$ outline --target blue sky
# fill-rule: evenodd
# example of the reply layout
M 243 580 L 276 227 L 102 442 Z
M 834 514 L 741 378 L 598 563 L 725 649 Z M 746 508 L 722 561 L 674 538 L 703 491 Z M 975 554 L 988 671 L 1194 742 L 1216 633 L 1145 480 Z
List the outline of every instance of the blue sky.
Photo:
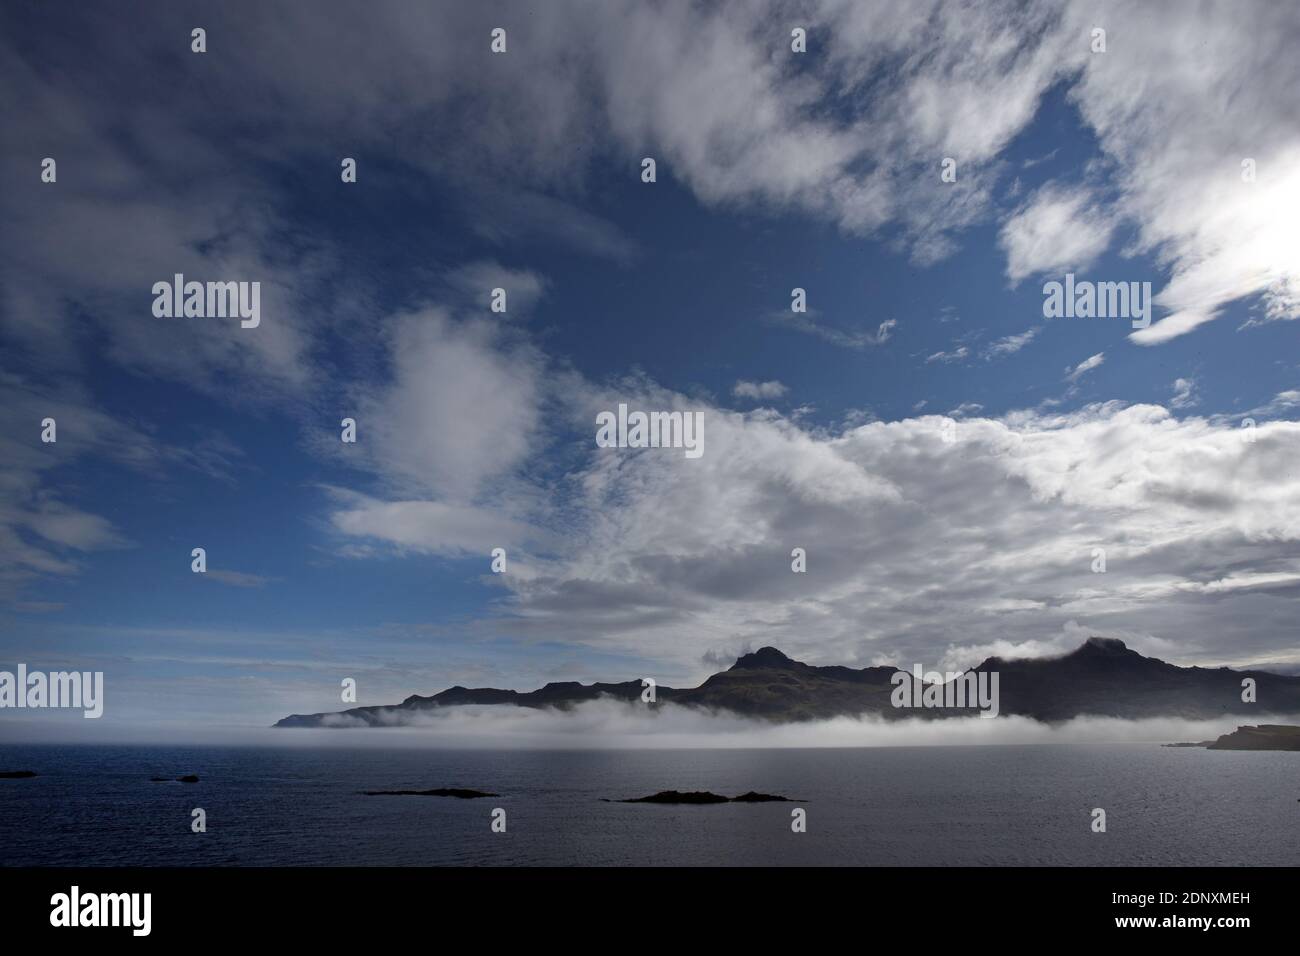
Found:
M 152 3 L 119 18 L 87 6 L 9 5 L 0 34 L 4 177 L 0 318 L 3 474 L 0 520 L 0 663 L 106 671 L 109 721 L 158 725 L 249 724 L 337 705 L 339 680 L 355 676 L 366 704 L 461 684 L 530 687 L 555 678 L 696 681 L 746 649 L 771 643 L 814 663 L 968 665 L 991 653 L 1056 654 L 1099 632 L 1179 663 L 1300 665 L 1292 623 L 1300 566 L 1298 301 L 1299 137 L 1291 111 L 1297 68 L 1283 53 L 1300 32 L 1295 12 L 1040 4 L 997 15 L 935 5 L 620 5 L 583 17 L 568 6 L 378 6 L 332 14 L 319 4 L 211 9 Z M 596 449 L 594 415 L 615 405 L 704 411 L 706 452 L 697 464 L 665 450 Z M 1072 271 L 1094 281 L 1149 281 L 1157 297 L 1152 329 L 1136 336 L 1126 319 L 1043 319 L 1043 283 Z M 172 276 L 263 283 L 263 323 L 152 317 L 150 286 Z M 809 52 L 790 53 L 789 28 L 809 24 Z M 490 574 L 488 553 L 503 545 L 511 557 L 506 575 Z M 341 417 L 358 418 L 358 444 L 339 442 Z M 190 573 L 190 548 L 207 549 L 209 574 Z M 809 550 L 809 574 L 789 571 L 793 546 Z M 507 53 L 488 51 L 493 26 L 508 28 Z M 791 288 L 807 289 L 809 313 L 790 313 Z M 510 294 L 505 316 L 486 307 L 495 286 Z M 341 158 L 358 159 L 358 183 L 340 182 Z M 44 416 L 58 420 L 58 443 L 39 442 Z M 1090 572 L 1093 547 L 1108 548 L 1106 575 Z M 192 27 L 206 27 L 208 52 L 190 52 Z M 641 182 L 641 157 L 656 157 L 658 182 Z M 58 159 L 57 183 L 39 180 L 45 156 Z M 946 156 L 957 158 L 957 183 L 939 180 Z M 1242 418 L 1257 421 L 1258 441 L 1241 441 Z M 1089 49 L 1098 24 L 1107 30 L 1106 52 Z M 1242 158 L 1257 159 L 1257 179 L 1242 181 Z

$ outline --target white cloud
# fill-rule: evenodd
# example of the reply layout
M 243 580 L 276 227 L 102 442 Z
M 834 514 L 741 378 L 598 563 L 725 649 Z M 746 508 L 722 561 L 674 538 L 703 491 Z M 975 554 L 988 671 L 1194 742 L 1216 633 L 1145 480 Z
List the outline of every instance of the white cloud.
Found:
M 1104 353 L 1097 353 L 1087 358 L 1071 369 L 1067 369 L 1066 381 L 1076 382 L 1086 373 L 1102 365 L 1105 360 Z
M 367 388 L 359 399 L 357 452 L 368 457 L 361 460 L 399 485 L 465 503 L 486 491 L 498 479 L 509 477 L 534 450 L 538 437 L 542 357 L 530 346 L 510 334 L 509 327 L 488 319 L 455 320 L 445 309 L 428 308 L 393 318 L 387 334 L 389 378 Z
M 1013 354 L 1021 350 L 1034 340 L 1041 331 L 1042 326 L 1034 326 L 1021 333 L 1006 336 L 990 344 L 984 351 L 984 358 L 989 359 L 998 358 Z
M 1300 137 L 1293 122 L 1295 90 L 1300 84 L 1300 63 L 1292 54 L 1299 27 L 1294 8 L 1265 2 L 1195 9 L 1170 2 L 1116 5 L 1103 12 L 1111 41 L 1107 53 L 1089 58 L 1071 94 L 1116 170 L 1120 194 L 1114 207 L 1136 224 L 1139 235 L 1135 250 L 1153 252 L 1172 274 L 1155 303 L 1171 314 L 1129 337 L 1139 344 L 1156 344 L 1186 333 L 1217 316 L 1227 303 L 1259 295 L 1267 297 L 1267 318 L 1294 318 L 1300 315 Z M 1069 18 L 1079 30 L 1103 13 L 1070 7 Z M 1242 160 L 1254 158 L 1258 174 L 1255 182 L 1242 182 Z M 1244 108 L 1239 97 L 1250 90 L 1250 108 Z
M 357 443 L 341 444 L 336 431 L 317 435 L 317 448 L 336 460 L 371 472 L 379 481 L 378 492 L 364 493 L 340 487 L 326 487 L 334 502 L 328 522 L 344 541 L 337 550 L 340 556 L 366 558 L 397 552 L 420 552 L 445 556 L 488 555 L 494 547 L 510 548 L 510 560 L 518 562 L 516 549 L 546 541 L 546 535 L 530 525 L 529 514 L 548 503 L 543 487 L 525 477 L 533 459 L 554 436 L 545 418 L 548 402 L 573 401 L 568 382 L 560 377 L 543 383 L 544 358 L 515 327 L 492 318 L 457 318 L 446 308 L 430 306 L 386 320 L 387 374 L 356 394 Z
M 925 360 L 927 364 L 937 362 L 948 364 L 959 362 L 968 357 L 970 353 L 968 347 L 964 345 L 952 350 L 936 352 L 928 356 Z
M 459 266 L 448 274 L 449 285 L 463 297 L 466 309 L 471 312 L 496 315 L 508 318 L 528 314 L 536 305 L 546 291 L 546 280 L 533 270 L 508 268 L 495 261 L 478 261 Z M 506 294 L 506 313 L 490 313 L 493 289 L 502 288 Z
M 889 319 L 880 323 L 873 339 L 870 339 L 870 344 L 883 344 L 888 341 L 898 324 L 897 319 Z
M 482 555 L 486 564 L 491 550 L 496 547 L 514 548 L 537 535 L 519 522 L 490 509 L 419 500 L 383 501 L 336 489 L 334 494 L 342 500 L 339 508 L 330 515 L 333 523 L 342 534 L 380 540 L 404 550 L 458 557 L 474 554 Z
M 1049 272 L 1084 271 L 1109 244 L 1113 226 L 1106 213 L 1098 209 L 1097 201 L 1086 188 L 1072 188 L 1050 185 L 1040 189 L 1026 206 L 1016 212 L 1002 227 L 999 242 L 1007 257 L 1007 275 L 1014 285 L 1028 276 Z
M 63 161 L 57 185 L 48 186 L 26 172 L 27 157 L 6 151 L 0 169 L 13 186 L 0 195 L 0 215 L 9 225 L 0 236 L 0 332 L 31 367 L 68 373 L 78 369 L 87 354 L 110 360 L 130 370 L 178 382 L 235 404 L 298 401 L 310 389 L 313 369 L 304 291 L 317 288 L 328 273 L 332 256 L 307 243 L 285 243 L 286 225 L 261 183 L 240 178 L 238 160 L 228 148 L 210 149 L 195 130 L 163 111 L 144 107 L 133 93 L 112 102 L 113 83 L 97 83 L 92 92 L 77 88 L 70 74 L 61 79 L 35 67 L 10 44 L 0 43 L 1 109 L 16 138 L 42 141 L 45 152 Z M 151 315 L 152 285 L 178 273 L 196 280 L 243 280 L 260 282 L 261 324 L 244 330 L 237 321 L 193 318 L 160 319 Z M 123 103 L 134 104 L 138 110 L 123 116 Z M 210 184 L 203 191 L 191 188 L 195 180 Z M 55 189 L 61 201 L 49 203 Z
M 1191 379 L 1179 377 L 1173 384 L 1173 394 L 1170 400 L 1170 407 L 1174 409 L 1182 409 L 1196 405 L 1199 400 L 1195 392 L 1195 382 Z
M 758 382 L 743 380 L 738 380 L 732 390 L 733 397 L 757 400 L 763 400 L 783 397 L 789 391 L 788 387 L 779 381 L 773 381 Z
M 875 332 L 848 331 L 830 326 L 818 321 L 818 313 L 815 309 L 803 314 L 785 310 L 779 310 L 769 314 L 766 318 L 772 324 L 790 328 L 815 336 L 837 346 L 858 350 L 873 346 L 883 345 L 890 340 L 893 330 L 898 324 L 897 319 L 889 319 L 880 323 Z
M 98 550 L 122 546 L 125 542 L 108 520 L 100 516 L 82 512 L 56 500 L 47 500 L 23 517 L 23 523 L 31 530 L 49 542 L 82 551 Z
M 1161 407 L 1107 404 L 1056 417 L 1020 411 L 1000 419 L 961 417 L 954 442 L 945 441 L 947 419 L 932 417 L 869 423 L 834 434 L 808 430 L 769 410 L 743 414 L 707 408 L 708 451 L 698 461 L 649 453 L 592 454 L 571 480 L 580 497 L 538 519 L 550 534 L 499 577 L 510 594 L 493 623 L 494 632 L 516 638 L 566 640 L 664 661 L 666 666 L 702 677 L 701 649 L 770 643 L 817 663 L 868 663 L 877 659 L 947 661 L 995 646 L 1065 649 L 1090 633 L 1122 634 L 1138 650 L 1186 661 L 1284 660 L 1293 655 L 1290 622 L 1300 527 L 1300 486 L 1289 465 L 1300 448 L 1300 423 L 1271 421 L 1258 426 L 1256 443 L 1242 442 L 1235 426 L 1193 417 L 1178 419 Z M 409 547 L 429 547 L 449 533 L 394 515 Z M 701 407 L 650 388 L 640 401 L 648 407 Z M 466 552 L 485 552 L 485 533 L 471 526 L 460 541 Z M 791 574 L 789 554 L 796 545 L 808 552 L 808 573 Z M 1108 574 L 1090 572 L 1095 547 L 1108 549 Z M 580 401 L 601 406 L 611 396 L 588 388 Z
M 1265 414 L 1283 414 L 1288 413 L 1300 407 L 1300 389 L 1289 389 L 1279 393 L 1265 406 L 1260 411 Z
M 211 78 L 215 100 L 240 103 L 244 122 L 275 124 L 277 159 L 346 125 L 358 149 L 379 141 L 466 196 L 499 198 L 474 227 L 491 241 L 546 234 L 623 260 L 635 254 L 627 236 L 571 206 L 592 167 L 633 169 L 641 156 L 655 154 L 662 172 L 712 206 L 795 212 L 827 220 L 851 235 L 887 235 L 918 262 L 931 263 L 954 251 L 962 230 L 991 217 L 1005 147 L 1031 123 L 1046 92 L 1060 84 L 1104 150 L 1098 174 L 1112 177 L 1104 197 L 1057 184 L 1042 188 L 1002 229 L 1011 279 L 1089 259 L 1105 247 L 1113 220 L 1131 222 L 1138 236 L 1129 252 L 1150 253 L 1172 274 L 1157 303 L 1171 314 L 1130 337 L 1148 345 L 1188 332 L 1237 299 L 1261 296 L 1259 322 L 1300 316 L 1300 139 L 1291 120 L 1300 69 L 1291 53 L 1300 30 L 1289 6 L 1264 2 L 1194 8 L 1173 2 L 1086 7 L 1045 1 L 1005 9 L 941 2 L 902 4 L 820 0 L 809 12 L 822 48 L 812 56 L 792 57 L 777 2 L 716 5 L 601 3 L 577 18 L 566 4 L 545 4 L 512 26 L 512 45 L 529 56 L 503 57 L 485 72 L 478 48 L 446 38 L 486 34 L 496 14 L 474 5 L 375 3 L 340 31 L 319 4 L 285 4 L 277 16 L 220 14 L 211 27 L 227 37 L 227 70 Z M 0 48 L 7 115 L 37 118 L 51 153 L 96 156 L 58 186 L 73 213 L 49 207 L 19 153 L 6 160 L 7 273 L 6 327 L 39 354 L 77 331 L 62 299 L 92 313 L 133 301 L 141 284 L 172 272 L 257 274 L 273 286 L 275 321 L 249 337 L 150 322 L 104 323 L 114 360 L 215 390 L 229 373 L 256 380 L 255 396 L 310 391 L 317 338 L 308 303 L 341 274 L 336 250 L 284 242 L 284 217 L 256 180 L 238 180 L 238 171 L 268 159 L 260 142 L 213 150 L 200 126 L 167 119 L 155 92 L 169 79 L 171 38 L 160 23 L 137 30 L 129 47 L 105 45 L 104 61 L 161 64 L 156 71 L 99 69 L 91 94 L 62 49 L 13 39 Z M 1112 41 L 1104 55 L 1088 51 L 1089 30 L 1104 19 Z M 108 31 L 102 11 L 76 25 L 89 37 Z M 958 161 L 957 183 L 937 179 L 943 157 Z M 241 185 L 195 192 L 187 187 L 200 175 L 206 182 Z M 372 81 L 354 84 L 336 68 L 342 61 Z M 1242 158 L 1257 162 L 1255 181 L 1241 182 Z M 35 137 L 31 121 L 9 132 L 19 142 Z M 131 130 L 129 151 L 115 131 Z

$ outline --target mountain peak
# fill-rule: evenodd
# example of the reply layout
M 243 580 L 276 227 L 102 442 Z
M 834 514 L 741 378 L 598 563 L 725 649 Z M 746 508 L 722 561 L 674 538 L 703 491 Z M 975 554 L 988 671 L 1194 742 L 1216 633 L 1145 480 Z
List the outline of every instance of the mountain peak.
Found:
M 1099 656 L 1112 656 L 1130 653 L 1126 645 L 1121 639 L 1093 636 L 1087 639 L 1074 653 L 1078 655 Z
M 798 666 L 798 663 L 776 648 L 770 646 L 766 646 L 742 656 L 732 665 L 731 670 L 744 669 L 771 668 L 792 668 Z

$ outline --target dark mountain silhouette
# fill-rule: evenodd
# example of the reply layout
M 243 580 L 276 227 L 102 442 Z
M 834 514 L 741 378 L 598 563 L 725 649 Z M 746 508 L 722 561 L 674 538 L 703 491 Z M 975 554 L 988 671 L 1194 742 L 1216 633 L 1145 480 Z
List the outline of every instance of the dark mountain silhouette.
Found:
M 1279 750 L 1300 751 L 1300 727 L 1287 725 L 1271 725 L 1265 724 L 1256 726 L 1240 726 L 1233 733 L 1221 735 L 1217 740 L 1206 744 L 1207 750 Z
M 1228 668 L 1182 667 L 1136 653 L 1118 639 L 1092 637 L 1070 654 L 1055 659 L 988 659 L 974 670 L 1000 673 L 1001 711 L 1003 715 L 1024 715 L 1048 722 L 1086 714 L 1127 718 L 1172 717 L 1198 719 L 1247 714 L 1300 713 L 1300 677 L 1284 676 L 1255 670 L 1239 671 Z M 1248 677 L 1256 681 L 1256 703 L 1242 701 L 1242 680 Z
M 1070 654 L 1055 658 L 1015 659 L 989 658 L 972 671 L 998 675 L 1000 715 L 1023 715 L 1049 723 L 1084 715 L 1130 718 L 1156 717 L 1215 718 L 1221 716 L 1300 713 L 1300 677 L 1218 668 L 1182 667 L 1136 653 L 1117 639 L 1092 637 Z M 840 666 L 814 666 L 791 659 L 775 648 L 765 647 L 739 658 L 728 670 L 715 674 L 695 688 L 677 689 L 660 685 L 655 688 L 656 701 L 714 711 L 724 711 L 780 722 L 866 714 L 892 719 L 915 716 L 932 718 L 979 712 L 973 708 L 911 709 L 891 706 L 896 667 L 882 666 L 857 669 Z M 397 705 L 352 708 L 338 713 L 295 715 L 279 720 L 276 727 L 389 726 L 406 724 L 412 716 L 446 707 L 473 704 L 565 709 L 581 702 L 603 698 L 639 702 L 644 691 L 640 679 L 619 683 L 554 682 L 532 692 L 455 686 L 432 696 L 413 695 Z M 1254 678 L 1258 703 L 1242 702 L 1242 679 Z

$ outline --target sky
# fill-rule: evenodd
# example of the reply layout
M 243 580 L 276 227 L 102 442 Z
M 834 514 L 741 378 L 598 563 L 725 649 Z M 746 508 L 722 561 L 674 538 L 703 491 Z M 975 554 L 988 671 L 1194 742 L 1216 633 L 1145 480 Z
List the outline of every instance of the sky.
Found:
M 764 644 L 811 663 L 963 668 L 990 656 L 1058 655 L 1099 634 L 1175 663 L 1300 669 L 1295 609 L 1300 580 L 1300 241 L 1299 10 L 1279 3 L 823 3 L 184 3 L 4 5 L 0 28 L 0 666 L 105 672 L 105 724 L 260 728 L 287 714 L 340 709 L 340 681 L 355 679 L 360 704 L 389 703 L 456 684 L 529 689 L 551 680 L 655 680 L 689 686 Z M 1149 282 L 1154 305 L 1146 329 L 1125 318 L 1044 318 L 1044 285 L 1068 274 L 1093 282 Z M 702 414 L 704 451 L 597 447 L 596 415 L 619 407 Z M 260 282 L 260 320 L 155 316 L 153 286 L 180 273 L 189 281 Z M 192 572 L 192 549 L 206 550 L 207 572 Z

